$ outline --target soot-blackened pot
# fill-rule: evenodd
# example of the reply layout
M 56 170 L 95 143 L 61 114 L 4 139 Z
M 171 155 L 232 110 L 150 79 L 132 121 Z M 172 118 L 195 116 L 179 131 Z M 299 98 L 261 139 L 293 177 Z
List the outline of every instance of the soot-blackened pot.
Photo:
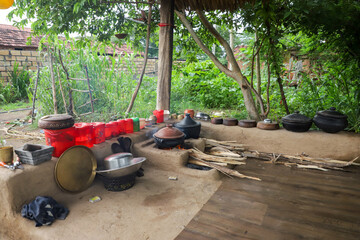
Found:
M 201 123 L 195 121 L 191 118 L 189 113 L 187 113 L 184 119 L 175 125 L 175 127 L 185 134 L 185 139 L 194 138 L 196 139 L 200 137 L 199 136 L 201 129 Z
M 282 118 L 282 123 L 284 128 L 289 131 L 298 132 L 305 132 L 309 130 L 312 124 L 312 119 L 307 117 L 306 116 L 299 113 L 299 111 L 296 111 L 295 113 L 288 115 Z
M 336 112 L 336 108 L 332 107 L 330 109 L 317 112 L 313 120 L 316 126 L 322 130 L 329 133 L 335 133 L 345 129 L 348 125 L 347 116 L 337 111 Z
M 254 120 L 239 120 L 238 123 L 239 126 L 245 128 L 252 128 L 257 126 L 257 122 Z
M 183 145 L 185 138 L 185 134 L 176 128 L 172 127 L 174 126 L 170 124 L 163 128 L 161 129 L 154 134 L 153 137 L 156 144 L 159 148 L 170 148 L 174 147 L 178 145 Z

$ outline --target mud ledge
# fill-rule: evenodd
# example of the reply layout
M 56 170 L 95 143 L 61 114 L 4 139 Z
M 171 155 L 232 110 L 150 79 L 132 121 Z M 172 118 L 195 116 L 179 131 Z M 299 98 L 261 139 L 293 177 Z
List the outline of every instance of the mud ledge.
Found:
M 181 226 L 186 225 L 216 190 L 220 183 L 221 176 L 216 170 L 204 171 L 195 170 L 184 167 L 189 153 L 183 150 L 174 149 L 167 151 L 163 150 L 159 157 L 159 150 L 155 148 L 154 143 L 146 136 L 151 129 L 147 129 L 128 135 L 133 141 L 133 152 L 135 156 L 145 156 L 148 160 L 144 165 L 145 177 L 137 179 L 138 183 L 133 188 L 121 193 L 106 192 L 99 180 L 95 180 L 94 184 L 87 190 L 78 194 L 63 193 L 56 185 L 53 174 L 56 158 L 37 166 L 24 165 L 26 169 L 13 172 L 6 169 L 0 168 L 0 183 L 2 187 L 0 197 L 0 217 L 2 225 L 0 232 L 0 239 L 52 239 L 80 239 L 85 238 L 94 239 L 96 234 L 109 239 L 116 239 L 120 234 L 127 237 L 123 239 L 145 239 L 149 236 L 153 239 L 172 239 L 182 230 Z M 346 160 L 350 160 L 360 155 L 360 134 L 342 132 L 335 134 L 331 134 L 318 131 L 311 131 L 304 133 L 295 133 L 284 130 L 266 131 L 254 128 L 248 129 L 236 126 L 230 127 L 202 122 L 202 129 L 200 137 L 221 140 L 234 140 L 246 144 L 249 149 L 267 152 L 294 154 L 306 153 L 310 156 Z M 56 221 L 52 227 L 34 228 L 33 222 L 23 219 L 20 215 L 21 206 L 39 195 L 51 196 L 68 207 L 72 214 L 64 221 Z M 117 140 L 112 139 L 92 148 L 99 165 L 104 157 L 111 154 L 111 144 Z M 87 199 L 95 195 L 100 195 L 104 200 L 94 205 L 89 205 Z M 193 142 L 199 149 L 204 148 L 204 141 L 200 139 Z M 134 225 L 142 226 L 145 232 L 137 233 Z M 179 181 L 170 181 L 166 178 L 174 175 L 179 177 Z M 100 215 L 100 223 L 93 222 Z M 161 228 L 161 224 L 171 228 Z M 117 217 L 123 219 L 116 222 Z M 114 215 L 117 210 L 119 214 Z

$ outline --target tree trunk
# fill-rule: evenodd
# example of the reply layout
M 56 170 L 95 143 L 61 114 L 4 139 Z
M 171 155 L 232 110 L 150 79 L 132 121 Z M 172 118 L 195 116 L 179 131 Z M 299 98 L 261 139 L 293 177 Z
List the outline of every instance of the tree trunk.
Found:
M 157 88 L 157 102 L 156 109 L 170 110 L 170 104 L 171 82 L 172 63 L 173 43 L 174 14 L 174 0 L 161 0 L 160 15 L 160 23 L 161 25 L 159 35 L 159 68 Z
M 254 91 L 254 94 L 257 94 L 255 89 L 251 89 L 250 84 L 246 78 L 241 72 L 241 70 L 237 63 L 233 52 L 229 45 L 226 41 L 206 19 L 202 12 L 197 11 L 199 17 L 204 25 L 216 38 L 225 49 L 231 63 L 234 66 L 232 71 L 222 64 L 216 56 L 211 52 L 209 48 L 204 45 L 204 44 L 195 32 L 190 23 L 182 12 L 175 11 L 177 15 L 188 30 L 191 35 L 200 48 L 204 51 L 219 69 L 227 75 L 237 81 L 238 84 L 240 85 L 243 96 L 246 109 L 250 118 L 256 120 L 260 120 L 260 116 L 256 108 L 255 102 L 252 95 L 252 91 Z
M 256 71 L 257 87 L 257 91 L 260 96 L 261 94 L 261 68 L 260 57 L 260 53 L 258 52 L 256 56 Z M 258 39 L 258 37 L 256 33 L 255 34 L 256 42 Z

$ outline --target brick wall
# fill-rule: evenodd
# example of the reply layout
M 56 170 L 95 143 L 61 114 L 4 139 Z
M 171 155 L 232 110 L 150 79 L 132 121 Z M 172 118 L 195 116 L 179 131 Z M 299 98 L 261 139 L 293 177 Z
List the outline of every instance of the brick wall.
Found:
M 37 51 L 25 50 L 9 50 L 1 49 L 0 52 L 0 80 L 3 82 L 8 82 L 9 80 L 8 75 L 14 68 L 15 63 L 19 64 L 19 69 L 33 70 L 34 72 L 37 68 L 37 62 L 42 62 L 43 58 L 42 54 Z
M 3 83 L 10 81 L 8 76 L 9 72 L 13 71 L 15 63 L 19 64 L 19 69 L 23 69 L 37 71 L 37 62 L 42 62 L 44 66 L 48 64 L 43 62 L 48 60 L 44 58 L 43 54 L 36 50 L 10 50 L 0 49 L 0 81 Z M 147 65 L 146 69 L 145 74 L 150 75 L 157 75 L 158 69 L 158 59 L 148 59 Z M 136 71 L 139 75 L 141 73 L 143 62 L 143 58 L 139 57 L 134 60 L 136 67 Z M 127 68 L 124 66 L 122 70 L 126 72 Z

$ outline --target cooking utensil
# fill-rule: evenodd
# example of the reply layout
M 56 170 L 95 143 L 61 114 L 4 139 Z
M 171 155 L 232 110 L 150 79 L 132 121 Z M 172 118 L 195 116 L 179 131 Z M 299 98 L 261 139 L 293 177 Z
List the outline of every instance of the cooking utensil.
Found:
M 255 120 L 239 120 L 238 123 L 239 126 L 245 128 L 251 128 L 256 127 L 257 123 Z
M 13 161 L 13 147 L 11 146 L 3 146 L 5 147 L 0 147 L 0 161 L 6 163 L 4 164 L 12 163 Z
M 132 140 L 128 137 L 121 137 L 117 139 L 124 152 L 128 152 L 129 153 L 131 152 Z
M 116 153 L 105 158 L 104 161 L 104 169 L 109 170 L 111 170 L 119 168 L 125 165 L 133 159 L 133 155 L 130 153 Z
M 61 129 L 69 128 L 73 126 L 75 121 L 74 122 L 74 118 L 70 115 L 64 114 L 55 114 L 53 115 L 49 115 L 41 117 L 38 122 L 38 127 L 44 129 L 56 130 Z
M 185 114 L 190 114 L 190 117 L 193 118 L 194 118 L 194 115 L 195 113 L 193 109 L 186 109 L 184 112 L 185 117 L 187 115 Z
M 212 118 L 211 121 L 212 124 L 223 124 L 223 119 L 221 118 Z
M 279 129 L 279 124 L 276 122 L 272 122 L 272 120 L 268 119 L 263 120 L 265 121 L 259 121 L 257 124 L 257 128 L 265 130 L 274 130 Z
M 119 153 L 124 152 L 123 148 L 119 145 L 121 144 L 115 143 L 114 143 L 111 145 L 112 153 Z
M 74 146 L 68 149 L 61 155 L 56 164 L 54 173 L 56 182 L 62 190 L 74 193 L 83 191 L 87 189 L 92 183 L 94 179 L 96 174 L 97 162 L 95 157 L 90 148 L 84 146 L 78 145 L 79 146 Z
M 139 158 L 126 159 L 126 161 L 122 161 L 119 168 L 113 169 L 109 169 L 103 168 L 96 170 L 96 173 L 100 174 L 100 175 L 113 178 L 116 177 L 120 177 L 135 173 L 139 170 L 143 162 L 147 160 L 146 159 L 145 157 L 137 157 Z
M 309 130 L 312 124 L 312 119 L 307 117 L 304 115 L 300 114 L 300 112 L 298 111 L 293 112 L 295 113 L 286 116 L 282 118 L 282 123 L 285 129 L 289 131 L 298 132 L 305 132 Z
M 174 126 L 185 134 L 185 139 L 194 138 L 196 139 L 200 137 L 199 136 L 201 129 L 201 123 L 195 121 L 191 118 L 189 113 L 187 113 L 184 119 L 178 123 L 174 124 L 176 125 Z
M 154 140 L 156 144 L 159 148 L 170 148 L 174 147 L 178 145 L 182 145 L 184 143 L 185 135 L 185 134 L 178 129 L 174 128 L 172 124 L 168 124 L 166 127 L 159 130 L 154 134 L 153 135 Z
M 322 130 L 329 133 L 335 133 L 344 130 L 347 126 L 348 125 L 347 116 L 337 111 L 336 112 L 336 108 L 332 107 L 330 109 L 317 112 L 317 114 L 315 115 L 313 120 L 316 126 Z
M 223 119 L 223 125 L 230 126 L 236 126 L 238 124 L 238 120 L 235 118 L 227 118 Z

